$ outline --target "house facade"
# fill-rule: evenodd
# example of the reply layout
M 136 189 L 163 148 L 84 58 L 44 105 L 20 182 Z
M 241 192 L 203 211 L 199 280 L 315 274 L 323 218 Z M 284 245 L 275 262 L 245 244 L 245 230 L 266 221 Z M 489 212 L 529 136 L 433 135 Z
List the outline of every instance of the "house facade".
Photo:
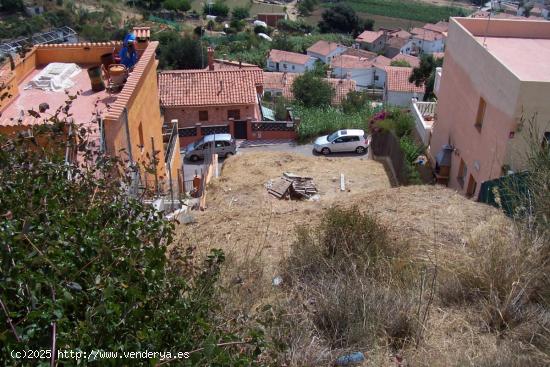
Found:
M 526 154 L 533 144 L 542 144 L 544 137 L 550 135 L 550 106 L 548 100 L 550 86 L 550 23 L 545 21 L 522 21 L 502 19 L 492 19 L 489 25 L 487 20 L 471 18 L 451 18 L 450 30 L 441 79 L 436 81 L 438 98 L 430 148 L 431 159 L 435 159 L 445 146 L 452 150 L 450 172 L 446 179 L 448 186 L 468 196 L 477 197 L 482 183 L 509 173 L 523 170 L 526 166 Z M 535 131 L 534 142 L 529 136 L 531 131 Z
M 303 73 L 314 68 L 315 62 L 315 58 L 303 54 L 273 49 L 269 53 L 267 60 L 266 67 L 269 71 L 297 73 Z
M 107 90 L 103 87 L 94 86 L 90 76 L 98 65 L 103 64 L 102 56 L 116 53 L 122 46 L 121 42 L 51 44 L 35 46 L 23 56 L 17 55 L 0 67 L 0 89 L 5 96 L 0 103 L 0 133 L 7 135 L 22 131 L 31 132 L 34 127 L 41 124 L 66 104 L 67 94 L 76 97 L 71 103 L 70 114 L 65 116 L 89 131 L 88 146 L 114 156 L 119 156 L 131 163 L 150 165 L 149 156 L 158 154 L 157 177 L 143 168 L 140 172 L 139 185 L 152 186 L 160 179 L 161 190 L 167 189 L 167 177 L 173 177 L 173 188 L 177 188 L 181 164 L 179 154 L 171 154 L 170 137 L 163 134 L 163 121 L 158 100 L 157 71 L 158 61 L 155 56 L 158 42 L 151 42 L 146 38 L 137 42 L 138 61 L 124 83 L 115 90 Z M 73 161 L 81 158 L 77 152 L 67 153 L 67 159 Z M 26 110 L 41 111 L 39 116 L 27 115 Z M 102 84 L 107 84 L 107 80 L 102 77 Z
M 444 22 L 440 22 L 436 24 L 427 24 L 423 27 L 419 28 L 414 28 L 410 30 L 411 36 L 410 53 L 416 55 L 424 54 L 425 53 L 430 54 L 440 52 L 444 52 L 446 39 L 447 37 L 448 23 Z
M 210 133 L 229 133 L 238 139 L 251 139 L 250 132 L 251 121 L 262 121 L 260 98 L 263 92 L 263 72 L 260 68 L 224 69 L 214 69 L 213 50 L 209 50 L 209 67 L 204 70 L 178 70 L 161 72 L 158 76 L 160 99 L 165 121 L 177 120 L 180 133 L 180 147 L 185 147 L 188 142 L 196 140 L 197 134 L 191 135 L 185 135 L 193 129 L 199 130 L 201 136 Z
M 333 58 L 343 53 L 347 50 L 346 46 L 333 42 L 323 41 L 325 40 L 320 40 L 307 49 L 307 55 L 313 58 L 321 60 L 324 64 L 331 64 Z
M 371 59 L 349 55 L 339 55 L 333 59 L 332 68 L 332 74 L 334 77 L 343 79 L 348 78 L 356 82 L 357 90 L 363 90 L 371 88 L 383 88 L 386 81 L 386 74 L 383 66 L 375 62 L 375 58 Z
M 395 106 L 407 107 L 411 105 L 411 100 L 415 98 L 420 100 L 423 99 L 425 90 L 423 85 L 417 87 L 414 83 L 409 83 L 409 78 L 412 72 L 412 67 L 405 67 L 385 66 L 386 78 L 386 82 L 384 88 L 384 99 L 387 104 Z

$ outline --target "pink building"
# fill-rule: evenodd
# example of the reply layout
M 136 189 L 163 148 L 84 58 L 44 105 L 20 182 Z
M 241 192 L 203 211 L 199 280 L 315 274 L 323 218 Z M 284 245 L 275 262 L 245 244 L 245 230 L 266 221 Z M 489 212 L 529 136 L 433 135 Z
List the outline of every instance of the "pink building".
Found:
M 512 171 L 517 172 L 525 168 L 525 157 L 531 143 L 540 144 L 550 133 L 550 22 L 497 19 L 453 18 L 450 23 L 449 34 L 441 79 L 436 81 L 436 94 L 438 98 L 430 146 L 430 155 L 437 160 L 442 158 L 443 147 L 448 145 L 446 162 L 450 162 L 450 173 L 440 178 L 440 182 L 448 181 L 448 186 L 468 196 L 477 197 L 482 182 L 499 177 Z M 537 142 L 529 141 L 528 136 L 530 129 L 526 121 L 536 116 Z

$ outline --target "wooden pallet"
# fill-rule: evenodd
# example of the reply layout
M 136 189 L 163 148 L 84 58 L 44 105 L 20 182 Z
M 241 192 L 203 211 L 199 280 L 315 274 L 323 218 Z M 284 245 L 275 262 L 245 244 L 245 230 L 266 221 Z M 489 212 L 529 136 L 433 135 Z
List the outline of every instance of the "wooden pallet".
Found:
M 273 182 L 272 186 L 268 190 L 269 193 L 274 196 L 280 199 L 284 197 L 288 194 L 289 189 L 293 182 L 286 179 L 282 178 L 277 181 Z

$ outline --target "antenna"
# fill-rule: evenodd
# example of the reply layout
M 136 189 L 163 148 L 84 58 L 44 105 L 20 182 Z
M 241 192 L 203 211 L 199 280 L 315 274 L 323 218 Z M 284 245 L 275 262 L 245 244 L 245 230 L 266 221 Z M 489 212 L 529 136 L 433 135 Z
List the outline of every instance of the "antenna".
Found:
M 490 3 L 489 13 L 487 23 L 483 40 L 483 45 L 486 49 L 487 47 L 486 40 L 490 23 L 492 12 L 492 0 Z

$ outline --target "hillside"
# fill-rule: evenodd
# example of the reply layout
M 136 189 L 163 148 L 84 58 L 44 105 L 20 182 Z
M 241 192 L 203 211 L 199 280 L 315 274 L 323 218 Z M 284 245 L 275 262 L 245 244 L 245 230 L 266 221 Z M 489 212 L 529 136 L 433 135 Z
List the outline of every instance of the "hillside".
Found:
M 396 366 L 394 358 L 402 358 L 416 366 L 465 366 L 494 365 L 490 361 L 513 361 L 517 343 L 527 337 L 523 330 L 500 337 L 491 331 L 486 321 L 490 311 L 482 296 L 470 300 L 460 293 L 473 278 L 480 285 L 499 279 L 506 290 L 508 278 L 493 272 L 496 260 L 505 268 L 512 267 L 503 256 L 515 257 L 517 253 L 512 223 L 496 209 L 470 200 L 449 189 L 438 186 L 391 187 L 382 165 L 367 159 L 307 157 L 286 153 L 266 153 L 246 153 L 230 158 L 224 166 L 222 175 L 209 186 L 207 197 L 208 210 L 195 216 L 196 223 L 179 227 L 183 239 L 203 252 L 210 248 L 223 248 L 229 261 L 223 276 L 224 291 L 220 296 L 225 304 L 224 317 L 230 318 L 237 314 L 250 321 L 264 314 L 260 310 L 268 305 L 281 315 L 276 325 L 268 334 L 289 348 L 273 357 L 274 364 L 287 363 L 291 366 L 325 365 L 343 353 L 359 350 L 367 355 L 365 366 Z M 350 305 L 326 293 L 326 283 L 303 283 L 294 278 L 288 261 L 294 262 L 291 249 L 297 245 L 296 227 L 303 226 L 314 228 L 320 224 L 325 213 L 333 207 L 348 208 L 353 206 L 377 220 L 387 232 L 388 246 L 395 246 L 400 255 L 393 269 L 401 269 L 403 280 L 374 280 L 378 285 L 373 292 L 385 292 L 387 299 L 376 298 L 363 307 L 375 307 L 381 322 L 403 317 L 413 321 L 420 310 L 427 310 L 422 325 L 421 347 L 417 348 L 409 341 L 400 349 L 396 349 L 381 335 L 373 341 L 358 344 L 353 348 L 331 345 L 330 338 L 315 319 L 322 308 L 328 307 L 326 316 L 337 322 L 336 309 L 353 311 L 369 295 L 357 290 L 349 298 Z M 265 185 L 269 180 L 279 177 L 284 171 L 313 177 L 320 194 L 320 201 L 292 201 L 278 200 L 267 193 Z M 537 366 L 546 358 L 534 352 L 532 345 L 526 345 L 524 360 Z M 345 173 L 349 192 L 339 192 L 339 172 Z M 272 287 L 272 279 L 283 274 L 283 288 Z M 300 258 L 304 265 L 319 255 L 312 253 L 310 258 Z M 334 279 L 345 279 L 345 273 L 334 273 Z M 402 307 L 403 316 L 395 315 L 396 307 Z

